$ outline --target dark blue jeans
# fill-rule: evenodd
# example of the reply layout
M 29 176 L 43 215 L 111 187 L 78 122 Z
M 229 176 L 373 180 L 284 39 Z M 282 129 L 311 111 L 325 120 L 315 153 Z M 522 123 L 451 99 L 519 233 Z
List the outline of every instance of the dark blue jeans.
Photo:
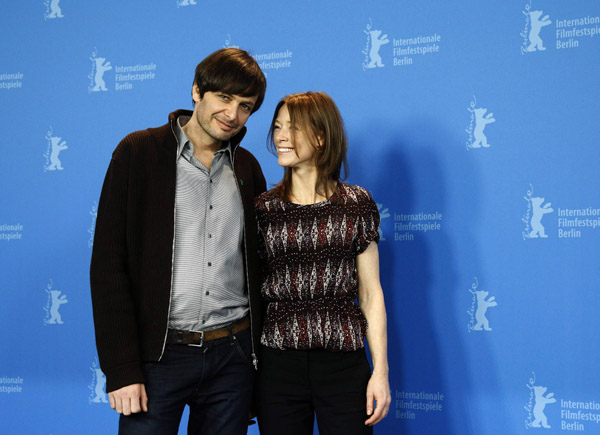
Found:
M 252 395 L 254 370 L 251 361 L 251 349 L 250 328 L 231 337 L 227 337 L 208 342 L 202 348 L 177 344 L 168 346 L 160 362 L 144 364 L 145 386 L 148 397 L 148 412 L 119 417 L 119 435 L 177 434 L 181 418 L 185 405 L 190 406 L 190 415 L 188 425 L 188 434 L 211 434 L 233 435 L 246 434 Z

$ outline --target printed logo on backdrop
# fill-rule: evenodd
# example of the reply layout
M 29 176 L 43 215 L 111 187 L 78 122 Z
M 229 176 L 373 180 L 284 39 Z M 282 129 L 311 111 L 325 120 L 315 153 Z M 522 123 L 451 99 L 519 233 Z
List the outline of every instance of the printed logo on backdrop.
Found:
M 64 324 L 62 317 L 60 313 L 60 307 L 64 304 L 68 303 L 67 296 L 62 294 L 62 291 L 53 288 L 53 283 L 52 278 L 44 291 L 47 293 L 47 300 L 46 304 L 44 308 L 45 314 L 44 320 L 44 325 L 55 324 Z
M 0 394 L 7 394 L 22 393 L 23 389 L 24 379 L 19 376 L 13 377 L 2 376 L 0 379 Z
M 98 207 L 96 202 L 94 202 L 94 204 L 91 209 L 89 213 L 91 217 L 91 223 L 89 228 L 88 229 L 89 238 L 88 239 L 88 246 L 90 249 L 93 247 L 93 243 L 95 231 L 95 227 L 96 223 Z
M 545 51 L 548 47 L 544 44 L 544 40 L 549 41 L 555 46 L 556 50 L 578 48 L 585 39 L 590 39 L 600 35 L 600 16 L 594 16 L 586 15 L 574 18 L 570 17 L 563 19 L 556 19 L 554 25 L 554 29 L 543 30 L 544 28 L 553 24 L 549 14 L 544 14 L 544 11 L 540 9 L 534 10 L 531 1 L 523 7 L 522 13 L 525 17 L 525 22 L 520 34 L 522 41 L 520 49 L 522 54 L 540 51 Z
M 545 198 L 537 196 L 534 197 L 533 188 L 531 184 L 529 189 L 524 197 L 527 203 L 527 208 L 525 213 L 522 218 L 522 221 L 525 225 L 524 229 L 522 233 L 523 239 L 547 238 L 544 225 L 542 225 L 542 220 L 545 215 L 554 212 L 550 202 L 545 203 Z
M 268 51 L 256 54 L 250 53 L 252 57 L 256 60 L 266 78 L 270 72 L 274 72 L 283 69 L 288 69 L 292 67 L 293 51 L 288 49 L 281 50 L 276 50 Z M 223 48 L 233 47 L 236 48 L 240 48 L 239 45 L 232 44 L 232 37 L 228 34 Z
M 59 5 L 60 0 L 44 0 L 45 11 L 44 18 L 45 20 L 59 18 L 63 18 L 62 10 Z
M 443 216 L 441 212 L 436 211 L 431 213 L 420 212 L 414 214 L 394 213 L 394 241 L 413 241 L 417 233 L 426 233 L 432 231 L 440 231 L 443 218 Z
M 132 90 L 136 84 L 156 79 L 156 75 L 157 65 L 152 62 L 144 64 L 124 65 L 115 65 L 114 70 L 110 61 L 103 57 L 98 56 L 98 51 L 95 47 L 90 57 L 91 65 L 91 70 L 88 76 L 90 83 L 88 86 L 88 93 L 97 92 L 104 92 L 110 90 L 106 82 L 107 76 L 114 80 L 114 91 L 123 91 Z M 109 75 L 105 74 L 110 71 L 115 71 Z
M 469 291 L 472 295 L 472 301 L 471 306 L 467 312 L 470 318 L 468 325 L 468 331 L 493 331 L 489 324 L 489 321 L 486 315 L 488 308 L 493 307 L 498 305 L 494 296 L 488 298 L 489 291 L 479 290 L 478 287 L 478 280 L 476 276 L 472 285 Z
M 589 235 L 592 231 L 600 229 L 600 207 L 589 206 L 580 208 L 558 208 L 557 219 L 556 223 L 557 229 L 557 235 L 559 239 L 568 239 L 581 238 L 585 235 Z M 545 215 L 553 212 L 554 210 L 549 202 L 545 203 L 545 197 L 534 196 L 532 184 L 524 197 L 527 202 L 527 208 L 522 218 L 525 225 L 522 235 L 523 239 L 540 238 L 549 238 L 542 221 Z
M 600 403 L 595 400 L 578 401 L 574 400 L 568 400 L 560 399 L 561 409 L 561 430 L 578 431 L 582 432 L 586 430 L 586 424 L 588 429 L 595 424 L 596 429 L 600 423 Z
M 378 229 L 379 237 L 380 241 L 384 241 L 386 240 L 383 235 L 382 227 L 381 226 L 381 222 L 382 220 L 390 217 L 391 216 L 389 212 L 388 208 L 384 208 L 383 204 L 379 203 L 376 203 L 378 209 L 380 220 L 380 224 Z
M 47 141 L 47 147 L 46 151 L 43 155 L 45 159 L 44 168 L 44 172 L 51 171 L 60 170 L 64 169 L 60 160 L 59 155 L 62 151 L 68 148 L 67 142 L 62 140 L 62 138 L 55 135 L 54 134 L 52 126 L 51 126 L 45 137 Z
M 438 392 L 434 393 L 418 392 L 409 392 L 396 390 L 395 397 L 395 413 L 397 419 L 414 420 L 431 412 L 442 412 L 443 410 L 444 394 Z
M 92 65 L 91 73 L 87 76 L 90 80 L 90 84 L 88 87 L 88 91 L 89 93 L 93 92 L 108 91 L 104 77 L 105 72 L 112 70 L 112 65 L 111 67 L 110 61 L 106 61 L 106 58 L 98 56 L 96 47 L 94 49 L 90 58 Z
M 389 37 L 387 33 L 380 29 L 374 28 L 371 17 L 368 23 L 363 31 L 366 36 L 366 42 L 361 51 L 363 55 L 362 67 L 363 71 L 366 70 L 385 67 L 388 64 L 398 67 L 412 65 L 416 57 L 421 57 L 428 55 L 439 53 L 440 47 L 441 35 L 436 33 L 394 37 Z M 391 46 L 386 46 L 391 42 Z
M 176 0 L 177 7 L 183 7 L 188 6 L 195 5 L 198 3 L 194 0 Z
M 91 382 L 88 386 L 90 391 L 90 395 L 88 399 L 88 404 L 97 403 L 108 403 L 107 396 L 105 392 L 106 378 L 99 366 L 97 359 L 95 359 L 90 368 L 92 375 Z
M 524 27 L 520 34 L 523 38 L 521 49 L 521 53 L 524 54 L 528 52 L 543 51 L 547 49 L 544 46 L 543 41 L 540 35 L 542 28 L 551 24 L 553 22 L 549 19 L 549 15 L 542 16 L 543 12 L 542 10 L 532 10 L 531 1 L 523 7 L 525 8 L 522 12 L 525 17 L 525 22 Z
M 372 27 L 372 21 L 370 18 L 368 23 L 364 32 L 367 36 L 366 46 L 362 51 L 365 57 L 363 63 L 363 70 L 370 68 L 384 67 L 381 56 L 379 53 L 381 46 L 389 43 L 388 34 L 383 34 L 382 30 L 374 29 Z
M 24 226 L 19 223 L 14 224 L 0 224 L 0 241 L 5 241 L 9 242 L 12 241 L 21 240 L 23 235 Z
M 532 376 L 526 385 L 529 390 L 529 400 L 524 407 L 528 414 L 525 423 L 526 428 L 544 428 L 548 429 L 551 428 L 544 410 L 548 404 L 556 403 L 553 392 L 547 393 L 548 388 L 540 385 L 536 385 L 536 380 L 535 373 L 532 371 Z
M 465 130 L 468 135 L 468 139 L 466 145 L 467 150 L 478 148 L 489 148 L 490 146 L 487 140 L 487 136 L 484 134 L 484 130 L 487 125 L 496 121 L 492 112 L 486 113 L 488 108 L 477 107 L 476 97 L 473 95 L 473 99 L 467 109 L 471 114 L 470 122 L 468 128 Z
M 14 73 L 4 73 L 0 74 L 0 90 L 6 90 L 19 89 L 23 87 L 24 74 L 20 72 Z

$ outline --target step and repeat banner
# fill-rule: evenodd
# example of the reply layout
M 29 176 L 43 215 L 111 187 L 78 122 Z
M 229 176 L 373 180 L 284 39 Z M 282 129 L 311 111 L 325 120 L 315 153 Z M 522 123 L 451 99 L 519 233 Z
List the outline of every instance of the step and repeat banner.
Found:
M 32 0 L 5 4 L 0 15 L 0 115 L 3 125 L 0 208 L 1 309 L 0 405 L 2 434 L 116 434 L 117 416 L 110 408 L 95 348 L 88 274 L 100 188 L 114 148 L 128 132 L 166 123 L 169 111 L 192 107 L 191 88 L 195 65 L 213 50 L 232 45 L 251 51 L 267 76 L 268 88 L 264 106 L 250 118 L 244 145 L 258 157 L 269 183 L 276 183 L 283 173 L 265 147 L 267 130 L 276 102 L 286 94 L 310 90 L 328 92 L 340 106 L 349 137 L 350 183 L 365 186 L 377 202 L 381 218 L 380 237 L 381 277 L 387 304 L 392 405 L 388 417 L 375 428 L 378 434 L 563 434 L 571 432 L 600 433 L 600 262 L 600 140 L 600 3 L 592 0 L 515 0 L 490 2 L 415 0 L 209 2 L 205 0 L 119 1 Z

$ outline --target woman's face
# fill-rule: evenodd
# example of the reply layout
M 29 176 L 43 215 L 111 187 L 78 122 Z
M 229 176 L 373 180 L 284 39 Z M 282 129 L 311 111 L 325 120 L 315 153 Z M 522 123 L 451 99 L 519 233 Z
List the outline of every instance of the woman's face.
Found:
M 314 167 L 315 148 L 311 143 L 308 135 L 297 126 L 291 124 L 288 107 L 284 104 L 280 109 L 274 124 L 273 139 L 277 150 L 278 160 L 278 164 L 284 167 L 299 168 L 303 168 Z

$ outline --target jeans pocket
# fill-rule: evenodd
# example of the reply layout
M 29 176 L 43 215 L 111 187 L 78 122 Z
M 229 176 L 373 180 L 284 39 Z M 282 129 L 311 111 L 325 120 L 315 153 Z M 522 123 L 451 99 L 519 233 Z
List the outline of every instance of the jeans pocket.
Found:
M 245 363 L 252 365 L 252 359 L 251 352 L 252 354 L 251 346 L 250 337 L 243 337 L 239 338 L 238 336 L 234 336 L 234 344 L 240 356 Z

